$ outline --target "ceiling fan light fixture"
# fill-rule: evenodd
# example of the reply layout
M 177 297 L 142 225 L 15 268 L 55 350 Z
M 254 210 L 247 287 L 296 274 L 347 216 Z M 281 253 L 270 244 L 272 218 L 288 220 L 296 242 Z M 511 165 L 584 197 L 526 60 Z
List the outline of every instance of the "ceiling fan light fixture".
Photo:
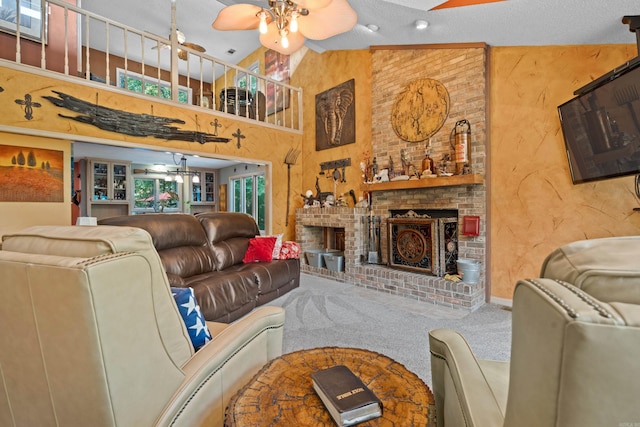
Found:
M 186 37 L 184 33 L 178 29 L 176 29 L 176 38 L 179 44 L 184 44 L 186 41 Z
M 269 7 L 265 8 L 249 4 L 236 4 L 225 7 L 219 13 L 212 25 L 215 30 L 240 30 L 259 29 L 261 44 L 266 47 L 287 55 L 291 54 L 303 46 L 305 37 L 319 41 L 350 30 L 357 24 L 357 16 L 346 0 L 291 0 L 267 0 Z
M 266 34 L 268 30 L 267 25 L 267 12 L 263 9 L 262 8 L 260 12 L 258 12 L 257 16 L 259 19 L 259 32 L 262 34 Z
M 291 19 L 289 27 L 289 30 L 294 33 L 298 31 L 298 18 L 297 20 L 299 13 L 297 9 L 291 12 Z
M 289 41 L 287 35 L 288 31 L 286 29 L 282 29 L 281 31 L 280 29 L 281 43 L 281 44 L 284 49 L 288 49 L 289 47 Z

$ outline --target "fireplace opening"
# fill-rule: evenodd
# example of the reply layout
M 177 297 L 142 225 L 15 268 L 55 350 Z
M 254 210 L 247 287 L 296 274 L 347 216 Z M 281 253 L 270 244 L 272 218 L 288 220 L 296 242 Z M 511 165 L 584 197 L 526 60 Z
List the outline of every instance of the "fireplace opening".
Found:
M 388 229 L 388 263 L 390 267 L 440 276 L 457 273 L 458 241 L 458 210 L 445 209 L 439 210 L 403 210 L 389 210 Z
M 344 252 L 345 248 L 345 228 L 333 227 L 324 227 L 324 241 L 326 249 L 335 249 Z

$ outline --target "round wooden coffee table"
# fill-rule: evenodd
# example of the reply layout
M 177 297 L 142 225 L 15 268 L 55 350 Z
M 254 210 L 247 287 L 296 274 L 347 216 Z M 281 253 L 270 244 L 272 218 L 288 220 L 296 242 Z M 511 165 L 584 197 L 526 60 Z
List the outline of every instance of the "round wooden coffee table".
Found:
M 366 350 L 351 348 L 325 347 L 308 350 L 303 350 L 287 354 L 273 360 L 266 365 L 231 399 L 226 411 L 225 426 L 230 427 L 285 426 L 325 426 L 335 425 L 329 413 L 313 389 L 311 376 L 313 372 L 339 364 L 345 365 L 365 383 L 383 403 L 383 413 L 381 417 L 359 424 L 359 426 L 435 426 L 435 411 L 433 395 L 425 383 L 416 375 L 397 362 L 384 355 Z

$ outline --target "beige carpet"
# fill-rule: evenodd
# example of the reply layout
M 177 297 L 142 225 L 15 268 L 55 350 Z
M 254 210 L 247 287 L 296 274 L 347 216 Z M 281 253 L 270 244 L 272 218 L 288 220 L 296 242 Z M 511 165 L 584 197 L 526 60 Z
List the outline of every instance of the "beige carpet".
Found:
M 300 287 L 269 303 L 284 307 L 286 311 L 283 350 L 286 353 L 298 350 L 326 346 L 335 346 L 365 348 L 382 353 L 403 364 L 430 385 L 431 379 L 427 331 L 437 328 L 448 328 L 458 330 L 463 334 L 478 357 L 499 360 L 508 360 L 510 352 L 511 330 L 511 312 L 495 304 L 487 304 L 471 313 L 383 293 L 302 273 Z

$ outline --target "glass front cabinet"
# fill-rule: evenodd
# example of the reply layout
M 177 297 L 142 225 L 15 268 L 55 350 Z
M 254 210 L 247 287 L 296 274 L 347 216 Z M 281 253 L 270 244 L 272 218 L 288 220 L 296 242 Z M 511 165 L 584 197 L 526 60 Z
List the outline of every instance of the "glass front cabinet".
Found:
M 95 159 L 89 159 L 86 166 L 86 172 L 88 176 L 88 182 L 87 195 L 89 199 L 87 205 L 87 216 L 95 216 L 99 218 L 116 215 L 125 215 L 129 213 L 130 181 L 130 172 L 131 166 L 130 162 L 118 161 L 106 161 Z
M 214 170 L 199 170 L 197 173 L 200 181 L 196 183 L 191 182 L 191 213 L 203 212 L 216 210 L 216 194 L 217 172 Z

